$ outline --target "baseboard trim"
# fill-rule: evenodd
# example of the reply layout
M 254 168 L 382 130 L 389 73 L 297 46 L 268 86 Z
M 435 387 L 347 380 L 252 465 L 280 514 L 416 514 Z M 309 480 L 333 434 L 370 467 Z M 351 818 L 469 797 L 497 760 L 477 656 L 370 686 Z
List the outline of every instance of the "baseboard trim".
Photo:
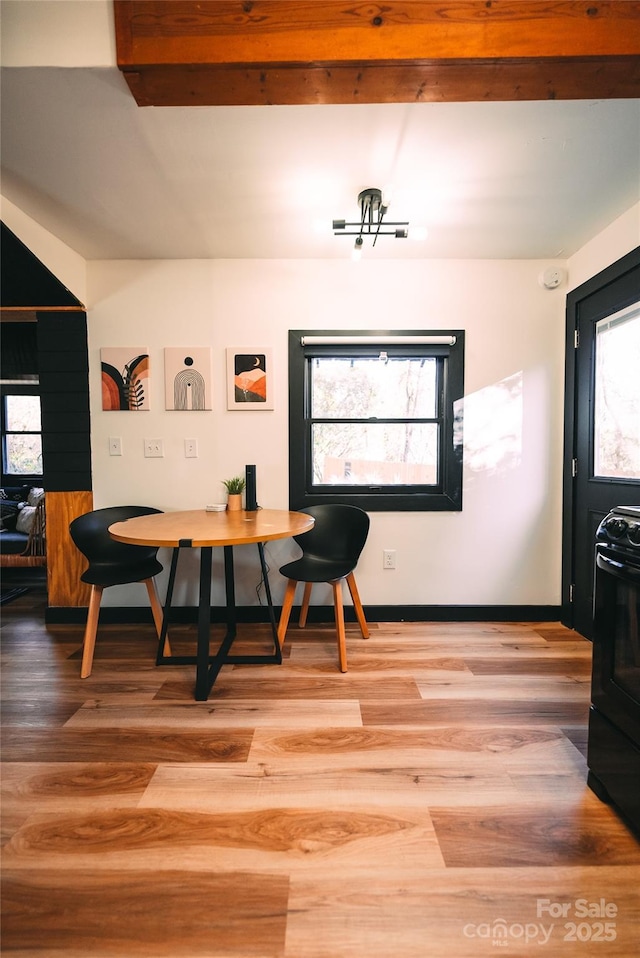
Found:
M 536 622 L 560 621 L 561 605 L 449 606 L 412 605 L 408 606 L 364 606 L 367 622 L 469 622 L 473 621 Z M 151 610 L 146 607 L 105 607 L 100 610 L 100 623 L 105 624 L 152 623 Z M 49 607 L 45 613 L 45 622 L 53 624 L 65 624 L 84 623 L 87 617 L 87 608 Z M 236 608 L 237 623 L 265 623 L 269 621 L 268 610 L 265 606 L 245 606 Z M 197 607 L 177 607 L 172 610 L 170 621 L 179 624 L 195 623 L 197 619 Z M 333 606 L 314 606 L 309 609 L 308 622 L 317 623 L 333 622 Z M 211 607 L 211 623 L 223 623 L 227 620 L 225 607 Z M 345 605 L 345 620 L 354 623 L 356 618 L 352 607 Z M 297 621 L 298 607 L 293 609 L 292 622 Z M 279 617 L 280 608 L 276 607 L 276 617 Z

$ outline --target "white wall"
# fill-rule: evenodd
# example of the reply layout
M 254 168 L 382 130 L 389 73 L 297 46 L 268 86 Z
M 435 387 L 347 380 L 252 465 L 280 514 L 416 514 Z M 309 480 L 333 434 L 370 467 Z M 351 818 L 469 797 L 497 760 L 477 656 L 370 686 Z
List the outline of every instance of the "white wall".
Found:
M 557 604 L 560 598 L 560 558 L 564 311 L 565 289 L 544 290 L 537 277 L 547 262 L 445 261 L 403 262 L 235 261 L 99 262 L 88 263 L 89 329 L 94 489 L 96 507 L 125 502 L 147 503 L 163 509 L 196 508 L 224 498 L 220 479 L 241 472 L 248 461 L 257 465 L 259 502 L 265 507 L 288 508 L 287 332 L 291 328 L 466 328 L 466 366 L 464 505 L 462 513 L 372 513 L 371 533 L 357 573 L 364 604 L 418 605 Z M 151 411 L 138 413 L 101 411 L 100 348 L 121 345 L 149 347 L 151 363 Z M 164 410 L 163 347 L 212 345 L 214 369 L 214 410 L 200 413 Z M 275 410 L 226 411 L 225 354 L 226 346 L 273 347 L 277 375 Z M 257 555 L 249 548 L 237 551 L 239 604 L 254 604 L 258 577 Z M 276 569 L 297 550 L 291 541 L 269 544 L 272 589 L 277 602 L 284 584 Z M 506 401 L 498 384 L 514 376 L 522 383 L 522 401 Z M 144 459 L 143 438 L 163 438 L 165 458 Z M 109 602 L 140 604 L 139 592 L 110 590 Z M 397 550 L 397 570 L 382 571 L 382 548 Z M 108 436 L 122 437 L 124 456 L 109 457 Z M 199 458 L 186 459 L 183 439 L 198 439 Z M 195 588 L 182 583 L 179 601 L 195 602 Z
M 94 66 L 114 66 L 116 62 L 115 27 L 113 12 L 113 0 L 0 0 L 2 66 L 19 67 L 35 65 L 65 67 Z
M 605 229 L 591 240 L 567 261 L 568 271 L 568 288 L 573 290 L 609 265 L 640 245 L 640 202 L 619 217 Z

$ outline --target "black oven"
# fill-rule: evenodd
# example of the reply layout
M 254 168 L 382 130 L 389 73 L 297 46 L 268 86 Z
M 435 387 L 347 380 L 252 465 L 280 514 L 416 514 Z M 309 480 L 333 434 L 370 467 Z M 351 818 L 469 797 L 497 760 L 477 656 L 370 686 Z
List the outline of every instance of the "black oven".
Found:
M 592 683 L 588 746 L 589 785 L 602 800 L 613 802 L 636 831 L 640 830 L 640 506 L 621 506 L 616 508 L 601 522 L 596 535 L 596 564 L 594 598 L 594 631 Z

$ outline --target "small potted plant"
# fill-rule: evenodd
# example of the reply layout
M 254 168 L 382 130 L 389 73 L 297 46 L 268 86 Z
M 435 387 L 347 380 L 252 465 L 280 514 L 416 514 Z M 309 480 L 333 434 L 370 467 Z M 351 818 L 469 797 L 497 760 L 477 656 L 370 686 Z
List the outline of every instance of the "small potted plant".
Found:
M 245 488 L 246 482 L 244 476 L 237 476 L 222 481 L 227 491 L 228 496 L 227 507 L 227 511 L 237 511 L 242 509 L 242 494 Z

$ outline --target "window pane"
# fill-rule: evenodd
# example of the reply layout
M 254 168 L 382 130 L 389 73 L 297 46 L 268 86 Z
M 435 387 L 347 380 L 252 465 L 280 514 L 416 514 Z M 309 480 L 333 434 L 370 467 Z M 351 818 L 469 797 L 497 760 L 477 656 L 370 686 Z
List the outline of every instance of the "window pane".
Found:
M 409 484 L 432 485 L 437 484 L 438 440 L 438 426 L 434 424 L 375 424 L 318 424 L 312 426 L 313 484 L 405 485 Z
M 622 313 L 600 321 L 596 327 L 595 412 L 594 421 L 594 476 L 625 479 L 640 479 L 640 382 L 638 378 L 640 367 L 640 307 L 636 304 Z
M 319 418 L 434 418 L 436 414 L 437 361 L 433 358 L 386 358 L 380 358 L 315 358 L 311 361 L 312 379 L 312 417 Z
M 383 337 L 392 336 L 397 342 L 376 342 L 377 333 L 363 330 L 356 331 L 291 329 L 288 334 L 289 352 L 289 505 L 294 510 L 337 499 L 370 511 L 460 511 L 462 507 L 462 402 L 464 394 L 464 330 L 387 330 Z M 450 345 L 415 342 L 417 336 L 448 338 Z M 324 343 L 309 342 L 308 337 L 322 335 Z
M 22 431 L 33 432 L 41 432 L 40 397 L 34 395 L 6 395 L 6 425 L 7 431 L 16 432 Z
M 5 438 L 6 460 L 6 473 L 12 475 L 42 475 L 42 444 L 40 435 L 18 434 L 7 434 Z

